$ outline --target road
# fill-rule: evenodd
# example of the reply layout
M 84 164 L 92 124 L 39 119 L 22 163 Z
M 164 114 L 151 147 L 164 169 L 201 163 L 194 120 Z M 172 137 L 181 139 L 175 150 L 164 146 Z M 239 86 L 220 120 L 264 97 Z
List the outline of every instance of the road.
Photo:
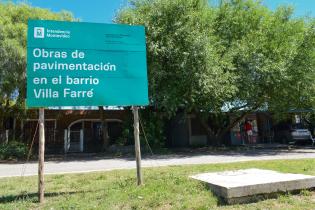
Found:
M 237 151 L 221 152 L 204 152 L 201 154 L 189 154 L 159 155 L 147 156 L 142 159 L 142 167 L 154 167 L 176 165 L 203 164 L 220 163 L 228 163 L 244 161 L 261 160 L 292 159 L 315 158 L 315 149 L 310 148 L 308 149 L 299 149 L 289 150 L 285 149 L 279 150 L 266 149 L 235 152 Z M 49 161 L 45 162 L 45 174 L 55 174 L 78 173 L 83 173 L 99 171 L 107 171 L 119 169 L 132 169 L 136 167 L 136 164 L 134 158 L 104 158 L 86 157 L 74 160 Z M 9 177 L 37 175 L 38 166 L 36 161 L 24 164 L 20 163 L 4 164 L 0 164 L 0 178 Z

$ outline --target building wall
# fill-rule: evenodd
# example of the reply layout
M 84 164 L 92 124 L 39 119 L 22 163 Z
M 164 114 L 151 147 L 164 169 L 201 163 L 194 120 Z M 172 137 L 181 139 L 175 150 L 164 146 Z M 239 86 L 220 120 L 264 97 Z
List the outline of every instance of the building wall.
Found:
M 171 147 L 188 147 L 189 145 L 189 127 L 187 115 L 181 113 L 179 114 L 178 114 L 170 120 L 167 124 L 167 129 L 166 127 L 167 133 L 167 145 Z
M 86 144 L 86 148 L 100 148 L 100 142 L 101 142 L 99 133 L 100 125 L 100 114 L 98 110 L 49 110 L 45 110 L 45 128 L 46 146 L 48 153 L 51 149 L 52 152 L 57 151 L 61 152 L 64 148 L 64 141 L 65 129 L 68 129 L 70 125 L 72 125 L 70 130 L 74 132 L 71 133 L 71 139 L 79 137 L 79 130 L 84 128 L 84 144 Z M 30 144 L 34 139 L 34 147 L 38 146 L 38 111 L 31 110 L 28 114 L 28 118 L 18 122 L 19 131 L 22 135 L 20 137 L 25 143 Z M 109 121 L 108 124 L 110 138 L 113 144 L 122 131 L 121 121 L 122 122 L 131 115 L 131 111 L 127 110 L 105 110 L 105 120 L 115 120 L 115 122 Z M 99 119 L 99 122 L 94 121 Z M 92 145 L 96 143 L 96 146 Z

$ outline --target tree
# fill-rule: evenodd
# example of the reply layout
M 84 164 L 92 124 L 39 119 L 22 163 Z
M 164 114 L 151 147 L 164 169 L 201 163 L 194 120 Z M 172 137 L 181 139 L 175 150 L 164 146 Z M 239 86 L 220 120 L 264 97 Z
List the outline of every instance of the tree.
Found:
M 130 2 L 130 6 L 120 11 L 117 16 L 116 21 L 120 23 L 145 25 L 147 37 L 149 88 L 150 102 L 158 109 L 171 116 L 179 110 L 195 113 L 208 133 L 210 138 L 219 143 L 225 133 L 251 112 L 263 109 L 271 111 L 283 112 L 293 107 L 314 107 L 314 101 L 314 48 L 314 19 L 292 18 L 293 9 L 289 7 L 280 7 L 274 12 L 263 6 L 260 2 L 252 0 L 230 0 L 222 1 L 218 7 L 209 5 L 206 0 L 136 0 Z M 206 120 L 211 117 L 212 127 Z M 235 116 L 234 120 L 228 119 L 231 115 Z
M 8 116 L 15 112 L 12 110 L 24 110 L 25 104 L 26 84 L 25 80 L 26 74 L 26 41 L 27 23 L 28 19 L 40 19 L 73 21 L 74 19 L 71 13 L 64 11 L 58 13 L 54 13 L 46 9 L 35 8 L 25 4 L 0 3 L 0 128 L 1 130 L 2 121 L 6 114 Z

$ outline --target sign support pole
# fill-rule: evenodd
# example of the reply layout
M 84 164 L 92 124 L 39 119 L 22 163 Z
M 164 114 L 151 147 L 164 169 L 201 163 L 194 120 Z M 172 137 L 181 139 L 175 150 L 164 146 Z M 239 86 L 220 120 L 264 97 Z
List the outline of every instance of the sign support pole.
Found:
M 141 155 L 140 146 L 139 129 L 139 115 L 138 113 L 139 107 L 132 106 L 134 107 L 132 107 L 134 119 L 134 131 L 135 149 L 136 160 L 137 170 L 137 183 L 138 185 L 142 185 L 143 182 L 141 170 Z
M 42 203 L 44 202 L 44 187 L 45 189 L 44 182 L 44 158 L 45 142 L 45 138 L 44 119 L 44 108 L 40 108 L 39 111 L 39 156 L 38 175 L 38 192 L 39 202 Z

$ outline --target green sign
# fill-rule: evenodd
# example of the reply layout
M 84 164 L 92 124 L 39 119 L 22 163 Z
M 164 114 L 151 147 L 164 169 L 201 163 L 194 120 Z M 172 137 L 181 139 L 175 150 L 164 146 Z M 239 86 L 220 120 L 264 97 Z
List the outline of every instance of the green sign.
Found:
M 28 23 L 27 68 L 27 107 L 70 106 L 115 106 L 148 105 L 148 90 L 146 56 L 145 31 L 143 26 L 133 26 L 113 24 L 105 24 L 51 21 L 41 20 L 30 20 Z

